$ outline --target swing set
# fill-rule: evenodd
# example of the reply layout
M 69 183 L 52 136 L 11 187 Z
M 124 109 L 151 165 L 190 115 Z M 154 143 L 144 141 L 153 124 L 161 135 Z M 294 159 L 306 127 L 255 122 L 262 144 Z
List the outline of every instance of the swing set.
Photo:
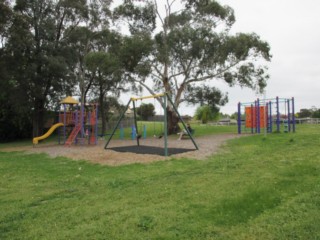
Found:
M 136 97 L 131 97 L 112 131 L 112 132 L 106 142 L 105 149 L 108 149 L 108 146 L 111 140 L 119 126 L 119 125 L 124 117 L 126 112 L 132 102 L 133 108 L 134 125 L 132 127 L 132 138 L 136 140 L 136 147 L 141 147 L 140 138 L 146 138 L 146 127 L 144 126 L 139 128 L 137 121 L 137 101 L 141 101 L 145 99 L 149 99 L 153 98 L 159 101 L 161 105 L 161 111 L 162 109 L 164 114 L 163 121 L 163 129 L 160 129 L 164 131 L 160 134 L 156 135 L 156 131 L 155 120 L 154 123 L 154 136 L 158 138 L 164 138 L 164 156 L 169 156 L 168 139 L 168 133 L 167 128 L 168 124 L 167 119 L 167 104 L 170 103 L 182 124 L 183 128 L 185 129 L 191 140 L 196 150 L 198 150 L 198 147 L 191 133 L 189 132 L 185 123 L 172 101 L 167 92 L 166 93 L 159 94 L 148 96 L 140 97 L 134 98 Z

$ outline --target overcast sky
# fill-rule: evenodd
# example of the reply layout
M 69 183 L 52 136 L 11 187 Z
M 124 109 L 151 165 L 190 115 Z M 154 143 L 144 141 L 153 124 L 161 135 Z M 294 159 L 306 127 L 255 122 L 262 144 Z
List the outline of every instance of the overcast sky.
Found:
M 277 96 L 284 98 L 288 98 L 295 97 L 296 103 L 296 112 L 303 108 L 320 107 L 320 19 L 319 15 L 320 11 L 320 1 L 315 0 L 220 0 L 220 4 L 226 4 L 232 7 L 235 11 L 236 21 L 232 29 L 233 32 L 256 32 L 262 39 L 270 44 L 273 58 L 269 66 L 269 70 L 270 78 L 266 90 L 267 98 L 274 98 Z M 236 111 L 236 106 L 238 102 L 250 102 L 258 97 L 254 91 L 246 89 L 222 87 L 225 91 L 229 92 L 229 103 L 220 110 L 226 113 L 232 113 Z
M 241 32 L 248 33 L 255 32 L 265 41 L 269 43 L 271 48 L 272 60 L 269 64 L 269 70 L 270 78 L 266 90 L 266 98 L 273 98 L 277 96 L 283 98 L 288 98 L 295 97 L 296 107 L 296 112 L 303 108 L 310 108 L 313 106 L 320 108 L 320 21 L 319 12 L 320 14 L 320 0 L 315 0 L 217 0 L 223 5 L 228 5 L 235 10 L 236 21 L 232 29 L 232 33 Z M 231 88 L 222 82 L 213 82 L 215 86 L 219 88 L 223 91 L 229 93 L 229 103 L 225 106 L 221 108 L 221 112 L 230 114 L 236 112 L 238 102 L 251 102 L 260 97 L 252 90 L 244 88 L 236 87 Z M 179 111 L 185 114 L 193 115 L 196 107 L 185 106 L 181 106 Z

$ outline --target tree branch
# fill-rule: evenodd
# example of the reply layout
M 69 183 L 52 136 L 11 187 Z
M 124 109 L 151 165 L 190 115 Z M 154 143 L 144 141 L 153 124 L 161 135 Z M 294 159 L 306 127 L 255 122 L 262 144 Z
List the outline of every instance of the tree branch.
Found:
M 155 8 L 156 12 L 156 13 L 160 20 L 163 26 L 164 26 L 165 23 L 164 22 L 163 18 L 162 18 L 158 9 L 158 5 L 156 1 L 157 0 L 154 0 L 154 2 L 156 9 Z
M 203 81 L 208 79 L 217 77 L 225 72 L 230 69 L 237 65 L 242 61 L 240 60 L 237 61 L 224 69 L 225 70 L 219 71 L 220 72 L 214 74 L 210 74 L 206 76 L 199 78 L 196 77 L 192 79 L 186 81 L 185 83 L 188 84 L 194 82 L 198 82 Z
M 141 80 L 134 80 L 134 82 L 136 82 L 143 86 L 151 95 L 156 95 L 156 93 L 147 85 Z M 163 100 L 162 102 L 161 98 L 157 97 L 159 98 L 156 98 L 161 105 L 163 106 Z
M 164 78 L 164 74 L 161 73 L 160 69 L 158 69 L 156 65 L 152 65 L 152 66 L 155 70 L 161 77 L 162 78 Z

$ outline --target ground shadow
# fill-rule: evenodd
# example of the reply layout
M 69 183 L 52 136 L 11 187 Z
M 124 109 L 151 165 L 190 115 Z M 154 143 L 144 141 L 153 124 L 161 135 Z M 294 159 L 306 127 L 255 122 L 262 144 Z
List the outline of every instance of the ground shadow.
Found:
M 114 147 L 106 148 L 117 152 L 127 152 L 139 154 L 148 154 L 155 155 L 164 156 L 165 149 L 162 147 L 148 146 L 142 145 L 138 146 L 134 145 L 135 146 L 130 146 Z M 176 148 L 168 148 L 168 156 L 193 151 L 197 150 L 196 149 Z

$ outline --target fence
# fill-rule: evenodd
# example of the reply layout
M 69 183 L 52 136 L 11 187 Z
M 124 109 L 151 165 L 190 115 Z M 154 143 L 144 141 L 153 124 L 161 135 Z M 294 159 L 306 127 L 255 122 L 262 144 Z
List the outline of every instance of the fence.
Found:
M 311 118 L 307 117 L 309 118 L 296 118 L 296 124 L 320 124 L 320 118 Z

